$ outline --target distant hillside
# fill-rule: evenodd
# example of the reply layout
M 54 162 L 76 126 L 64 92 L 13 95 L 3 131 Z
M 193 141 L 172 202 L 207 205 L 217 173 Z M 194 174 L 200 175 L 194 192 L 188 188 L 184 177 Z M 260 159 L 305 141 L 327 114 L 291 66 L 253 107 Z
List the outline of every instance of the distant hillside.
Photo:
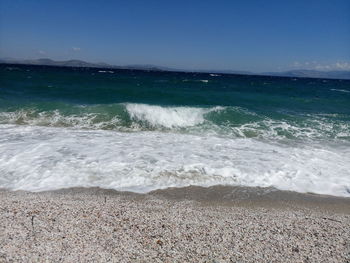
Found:
M 288 77 L 297 77 L 316 78 L 320 78 L 341 79 L 350 79 L 350 71 L 326 71 L 306 70 L 291 70 L 293 71 L 279 72 L 270 72 L 262 73 L 261 75 L 279 76 Z
M 144 70 L 161 71 L 175 71 L 192 72 L 205 73 L 228 74 L 255 75 L 273 76 L 290 77 L 318 78 L 343 79 L 350 79 L 350 71 L 327 71 L 305 70 L 294 70 L 282 72 L 275 72 L 255 73 L 246 71 L 224 70 L 198 70 L 194 71 L 190 70 L 172 69 L 174 68 L 163 67 L 152 65 L 133 65 L 117 66 L 104 63 L 91 63 L 79 60 L 55 61 L 51 59 L 46 58 L 29 60 L 18 60 L 7 58 L 3 58 L 5 59 L 0 59 L 0 63 L 15 64 L 40 65 L 54 66 L 73 67 L 84 67 L 103 68 L 126 69 Z
M 29 60 L 19 60 L 8 58 L 3 58 L 5 59 L 0 59 L 0 63 L 13 64 L 37 65 L 53 66 L 72 67 L 87 67 L 98 68 L 131 69 L 142 70 L 165 71 L 179 71 L 174 69 L 164 67 L 160 67 L 153 65 L 134 65 L 118 66 L 112 65 L 105 63 L 92 63 L 80 60 L 55 61 L 51 59 L 45 58 Z
M 114 67 L 105 63 L 91 63 L 79 60 L 56 61 L 47 58 L 43 58 L 41 59 L 28 60 L 24 60 L 4 59 L 0 60 L 1 63 L 21 64 L 34 65 L 39 65 L 56 66 L 77 67 Z

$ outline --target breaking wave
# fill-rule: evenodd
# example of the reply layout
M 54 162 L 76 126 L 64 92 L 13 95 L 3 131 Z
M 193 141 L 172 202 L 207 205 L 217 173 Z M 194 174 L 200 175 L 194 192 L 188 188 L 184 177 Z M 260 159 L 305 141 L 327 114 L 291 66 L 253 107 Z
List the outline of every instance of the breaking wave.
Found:
M 125 103 L 120 104 L 67 106 L 59 108 L 44 110 L 34 106 L 16 110 L 0 112 L 0 124 L 12 124 L 57 127 L 70 127 L 76 129 L 82 129 L 126 131 L 168 131 L 195 134 L 208 134 L 240 138 L 293 139 L 337 139 L 350 140 L 350 125 L 347 119 L 342 120 L 338 115 L 291 115 L 286 114 L 282 117 L 274 118 L 238 107 L 224 107 L 220 106 L 212 107 L 169 107 L 153 105 Z

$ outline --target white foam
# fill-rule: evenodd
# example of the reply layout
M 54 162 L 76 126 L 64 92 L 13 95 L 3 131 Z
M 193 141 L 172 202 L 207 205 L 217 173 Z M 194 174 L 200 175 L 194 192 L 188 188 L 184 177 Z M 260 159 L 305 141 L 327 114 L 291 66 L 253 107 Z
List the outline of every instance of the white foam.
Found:
M 173 128 L 194 126 L 200 124 L 204 122 L 204 115 L 209 112 L 224 109 L 221 107 L 207 108 L 181 107 L 164 107 L 152 105 L 140 104 L 126 104 L 126 109 L 133 120 L 144 121 L 154 127 L 158 127 L 160 126 L 168 128 Z
M 204 80 L 190 79 L 185 79 L 181 81 L 186 82 L 197 82 L 208 83 L 209 81 L 210 80 L 205 80 L 204 78 Z
M 339 89 L 331 89 L 331 91 L 335 91 L 347 93 L 350 93 L 350 91 L 349 90 Z
M 58 128 L 12 125 L 0 125 L 0 188 L 39 191 L 81 186 L 86 187 L 97 187 L 144 192 L 155 189 L 178 186 L 199 185 L 206 186 L 221 184 L 268 187 L 273 186 L 280 189 L 350 197 L 350 147 L 341 145 L 333 146 L 310 144 L 288 145 L 261 141 L 253 139 L 232 139 L 204 136 L 154 132 L 142 132 L 126 133 L 98 130 L 75 130 L 64 128 Z
M 6 112 L 0 112 L 0 123 L 7 124 L 24 124 L 29 125 L 50 126 L 57 127 L 61 126 L 65 126 L 73 127 L 79 129 L 103 129 L 107 127 L 110 127 L 114 128 L 119 126 L 120 120 L 117 115 L 110 119 L 103 121 L 96 121 L 100 116 L 96 113 L 87 113 L 80 115 L 68 115 L 66 116 L 62 114 L 57 110 L 50 111 L 38 112 L 34 110 L 18 110 L 20 111 Z
M 114 73 L 114 71 L 110 71 L 100 70 L 97 72 L 102 73 Z

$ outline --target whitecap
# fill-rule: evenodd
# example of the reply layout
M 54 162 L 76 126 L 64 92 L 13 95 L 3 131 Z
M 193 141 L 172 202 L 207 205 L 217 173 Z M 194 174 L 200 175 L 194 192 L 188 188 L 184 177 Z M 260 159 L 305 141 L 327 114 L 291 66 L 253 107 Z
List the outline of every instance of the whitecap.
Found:
M 350 93 L 350 91 L 349 90 L 339 89 L 331 89 L 331 91 L 335 91 L 347 93 Z
M 154 105 L 140 104 L 126 104 L 126 109 L 132 119 L 135 120 L 146 122 L 152 126 L 157 127 L 161 126 L 167 128 L 186 127 L 198 125 L 205 122 L 204 115 L 212 111 L 218 111 L 224 109 L 223 107 L 206 108 L 184 107 L 163 107 Z

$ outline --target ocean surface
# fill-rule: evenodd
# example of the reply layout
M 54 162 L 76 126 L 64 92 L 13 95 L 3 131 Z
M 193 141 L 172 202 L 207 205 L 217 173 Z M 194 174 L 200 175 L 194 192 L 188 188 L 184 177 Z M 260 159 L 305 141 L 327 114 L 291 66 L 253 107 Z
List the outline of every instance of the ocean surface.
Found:
M 230 185 L 271 187 L 286 190 L 350 197 L 350 80 L 311 79 L 195 73 L 157 72 L 148 71 L 7 65 L 0 65 L 0 188 L 16 190 L 44 191 L 72 187 L 94 187 L 141 192 L 170 187 L 179 187 L 191 185 L 209 186 L 221 184 Z

